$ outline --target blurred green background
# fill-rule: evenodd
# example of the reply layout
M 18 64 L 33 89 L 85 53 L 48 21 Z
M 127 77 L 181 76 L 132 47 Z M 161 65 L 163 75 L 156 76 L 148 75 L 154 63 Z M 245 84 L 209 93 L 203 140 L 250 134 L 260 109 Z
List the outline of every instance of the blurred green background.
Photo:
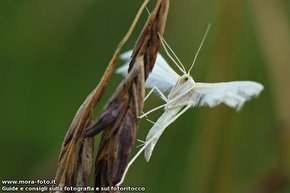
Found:
M 215 1 L 180 0 L 171 2 L 167 24 L 164 36 L 186 67 L 189 67 L 207 26 L 211 21 L 212 27 L 198 58 L 192 74 L 195 81 L 214 82 L 237 80 L 255 80 L 266 86 L 260 97 L 248 102 L 239 113 L 222 105 L 213 109 L 199 108 L 191 109 L 169 127 L 158 142 L 150 162 L 146 163 L 143 158 L 139 158 L 129 172 L 124 185 L 145 186 L 150 193 L 171 192 L 222 193 L 283 193 L 290 192 L 289 176 L 290 172 L 290 92 L 289 88 L 290 76 L 290 5 L 289 0 L 251 0 L 243 1 L 221 0 Z M 1 80 L 0 103 L 0 153 L 0 179 L 51 179 L 56 171 L 58 154 L 64 136 L 78 108 L 89 93 L 97 84 L 117 45 L 126 32 L 142 2 L 137 0 L 99 0 L 17 1 L 1 0 L 0 5 L 0 76 Z M 97 114 L 122 78 L 115 74 L 96 110 Z M 123 50 L 132 49 L 147 16 L 145 12 L 131 38 Z M 139 127 L 138 138 L 144 139 L 151 125 L 141 120 Z M 156 97 L 151 97 L 151 102 L 145 103 L 146 109 L 150 109 L 161 103 Z M 149 117 L 154 120 L 163 112 L 159 112 Z M 148 9 L 152 9 L 156 1 L 152 1 Z

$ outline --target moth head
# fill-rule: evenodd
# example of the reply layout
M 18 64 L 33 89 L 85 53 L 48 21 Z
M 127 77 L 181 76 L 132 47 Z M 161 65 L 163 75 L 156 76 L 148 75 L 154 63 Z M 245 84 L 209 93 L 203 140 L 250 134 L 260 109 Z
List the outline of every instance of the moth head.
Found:
M 187 93 L 192 92 L 192 90 L 195 85 L 195 83 L 191 76 L 187 74 L 183 74 L 183 75 L 179 77 L 179 79 L 171 91 L 171 92 L 168 97 L 169 98 L 173 98 L 181 94 L 183 94 Z
M 185 75 L 180 76 L 179 83 L 182 84 L 188 84 L 189 82 L 194 83 L 195 83 L 191 76 L 187 74 L 183 74 Z
M 177 82 L 178 87 L 182 88 L 182 90 L 186 90 L 192 87 L 194 87 L 195 83 L 195 82 L 190 75 L 186 74 L 185 74 L 181 76 L 180 77 L 178 83 Z

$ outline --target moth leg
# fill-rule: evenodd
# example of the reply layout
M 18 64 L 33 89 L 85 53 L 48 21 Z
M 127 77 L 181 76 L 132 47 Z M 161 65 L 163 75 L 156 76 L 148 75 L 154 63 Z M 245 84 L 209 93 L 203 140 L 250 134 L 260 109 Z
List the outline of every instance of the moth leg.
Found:
M 145 141 L 143 140 L 137 139 L 138 142 L 145 143 Z
M 145 7 L 148 14 L 149 16 L 151 13 L 147 6 Z
M 164 104 L 159 106 L 145 113 L 140 116 L 139 116 L 136 118 L 142 119 L 143 117 L 147 117 L 147 115 L 161 108 L 166 106 L 167 104 L 166 103 Z
M 157 91 L 161 98 L 162 99 L 166 102 L 168 101 L 167 97 L 156 87 L 154 86 L 147 95 L 144 100 L 144 102 L 145 102 L 147 98 L 151 95 L 154 90 L 156 90 Z
M 146 141 L 138 139 L 136 140 L 141 143 L 141 145 L 140 143 L 137 147 L 136 145 L 136 148 L 139 148 L 145 145 Z
M 167 103 L 168 101 L 167 97 L 156 87 L 153 87 L 144 99 L 144 103 L 153 92 L 155 90 L 157 91 L 161 98 L 162 99 Z M 142 115 L 138 117 L 138 118 L 142 119 L 140 118 L 146 117 L 148 119 L 147 115 L 165 106 L 166 104 L 159 106 L 151 110 L 146 113 L 142 112 Z
M 142 111 L 141 113 L 143 114 L 141 116 L 137 116 L 137 118 L 142 119 L 143 117 L 147 117 L 145 118 L 148 119 L 147 115 L 144 115 L 146 114 Z
M 153 121 L 148 118 L 146 118 L 146 120 L 154 125 L 155 124 L 157 123 Z
M 183 65 L 172 49 L 170 47 L 162 36 L 158 33 L 161 43 L 161 44 L 165 51 L 168 56 L 179 69 L 181 72 L 186 73 L 186 71 Z M 168 48 L 173 54 L 173 55 L 176 59 L 176 60 L 173 58 L 167 49 L 168 46 Z M 179 61 L 179 65 L 178 63 Z

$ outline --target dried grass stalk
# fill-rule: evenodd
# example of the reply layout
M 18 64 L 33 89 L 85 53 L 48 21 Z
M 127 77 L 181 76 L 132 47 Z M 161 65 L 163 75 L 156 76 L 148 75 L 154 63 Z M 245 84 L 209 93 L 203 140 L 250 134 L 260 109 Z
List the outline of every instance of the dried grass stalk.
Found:
M 159 34 L 163 34 L 169 6 L 169 0 L 158 0 L 143 29 L 134 48 L 130 65 L 128 77 L 120 83 L 114 94 L 106 104 L 96 122 L 92 125 L 92 114 L 93 110 L 100 98 L 114 69 L 115 64 L 122 47 L 131 34 L 141 14 L 149 0 L 145 0 L 138 12 L 131 26 L 126 35 L 118 46 L 99 84 L 86 99 L 77 112 L 66 135 L 60 152 L 58 168 L 56 178 L 59 187 L 70 186 L 87 186 L 91 172 L 93 156 L 93 149 L 94 143 L 93 136 L 101 132 L 102 134 L 95 165 L 95 187 L 116 185 L 121 178 L 126 166 L 136 137 L 137 117 L 143 109 L 143 102 L 145 90 L 144 83 L 150 72 L 152 71 L 160 44 Z

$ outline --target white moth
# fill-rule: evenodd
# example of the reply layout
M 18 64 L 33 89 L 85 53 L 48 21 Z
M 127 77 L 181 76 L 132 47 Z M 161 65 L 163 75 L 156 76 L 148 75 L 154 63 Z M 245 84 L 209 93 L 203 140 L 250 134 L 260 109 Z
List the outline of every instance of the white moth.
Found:
M 155 65 L 152 72 L 147 79 L 145 86 L 152 89 L 145 98 L 145 101 L 151 93 L 155 90 L 166 103 L 165 104 L 151 110 L 140 117 L 141 118 L 158 109 L 164 107 L 164 113 L 159 118 L 147 134 L 146 139 L 143 146 L 128 164 L 122 179 L 118 184 L 119 186 L 123 181 L 129 167 L 144 149 L 144 156 L 146 161 L 149 161 L 153 150 L 159 138 L 165 129 L 181 115 L 191 107 L 200 106 L 206 106 L 213 107 L 221 103 L 223 103 L 230 107 L 240 110 L 244 103 L 249 100 L 254 96 L 258 96 L 263 89 L 263 86 L 259 83 L 251 81 L 239 81 L 216 83 L 199 83 L 194 81 L 190 74 L 190 72 L 193 66 L 207 34 L 210 26 L 207 29 L 190 68 L 187 72 L 178 58 L 162 37 L 161 40 L 163 47 L 170 58 L 183 74 L 180 76 L 171 68 L 162 56 L 158 53 Z M 121 55 L 121 59 L 125 60 L 126 64 L 118 69 L 117 72 L 125 76 L 127 75 L 127 71 L 132 51 L 129 51 Z M 167 49 L 168 48 L 176 59 L 171 56 Z M 168 97 L 164 96 L 168 93 Z

